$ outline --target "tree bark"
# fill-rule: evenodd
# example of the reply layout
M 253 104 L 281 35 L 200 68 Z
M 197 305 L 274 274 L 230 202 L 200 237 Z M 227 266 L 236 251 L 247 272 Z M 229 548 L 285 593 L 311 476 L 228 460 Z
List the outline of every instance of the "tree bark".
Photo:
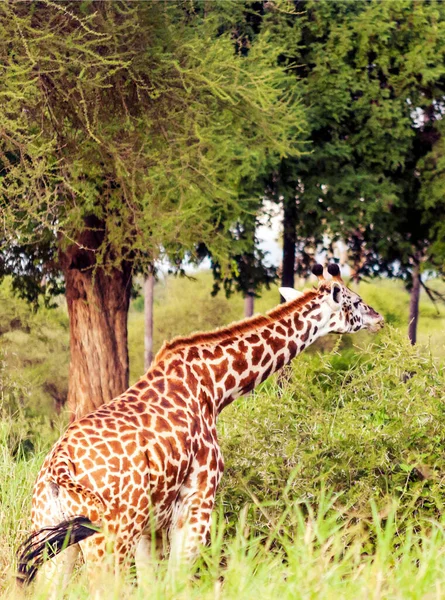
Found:
M 253 316 L 254 312 L 254 293 L 248 292 L 244 299 L 244 314 L 245 318 L 248 318 Z
M 95 248 L 99 247 L 101 234 L 96 231 L 86 231 L 81 234 L 81 242 L 59 250 L 60 263 L 65 276 L 66 296 L 70 325 L 70 363 L 68 397 L 67 404 L 73 421 L 119 395 L 129 387 L 129 372 L 127 324 L 131 285 L 131 266 L 127 263 L 121 264 L 121 269 L 111 268 L 106 272 L 100 267 L 95 268 Z
M 297 207 L 295 197 L 283 199 L 283 248 L 282 271 L 281 283 L 282 287 L 289 287 L 293 288 L 295 283 L 295 263 L 296 241 Z M 283 297 L 280 301 L 284 302 Z
M 417 327 L 419 312 L 419 303 L 421 282 L 420 275 L 420 265 L 417 261 L 413 268 L 412 277 L 413 283 L 410 295 L 409 320 L 408 336 L 412 346 L 417 342 Z
M 153 360 L 153 312 L 154 290 L 155 277 L 152 269 L 151 268 L 144 282 L 144 367 L 147 371 Z

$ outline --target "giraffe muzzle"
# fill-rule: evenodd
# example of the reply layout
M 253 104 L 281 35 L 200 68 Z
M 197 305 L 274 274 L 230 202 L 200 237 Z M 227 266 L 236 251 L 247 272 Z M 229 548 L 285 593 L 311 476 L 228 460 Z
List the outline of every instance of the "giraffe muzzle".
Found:
M 384 318 L 380 315 L 370 323 L 367 328 L 368 330 L 374 333 L 380 331 L 384 326 Z

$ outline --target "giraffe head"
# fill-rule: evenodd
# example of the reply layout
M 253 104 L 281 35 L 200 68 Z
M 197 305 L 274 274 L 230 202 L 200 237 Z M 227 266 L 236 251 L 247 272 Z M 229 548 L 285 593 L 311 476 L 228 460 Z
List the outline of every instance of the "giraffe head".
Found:
M 383 327 L 384 318 L 371 307 L 363 302 L 360 296 L 348 288 L 341 278 L 338 265 L 332 264 L 328 266 L 328 272 L 332 277 L 331 281 L 323 277 L 323 267 L 318 264 L 313 267 L 312 273 L 317 276 L 320 282 L 317 290 L 318 294 L 317 299 L 319 303 L 318 315 L 321 315 L 325 328 L 324 333 L 350 333 L 365 329 L 375 332 Z M 280 288 L 280 292 L 287 302 L 300 297 L 303 293 L 291 288 Z

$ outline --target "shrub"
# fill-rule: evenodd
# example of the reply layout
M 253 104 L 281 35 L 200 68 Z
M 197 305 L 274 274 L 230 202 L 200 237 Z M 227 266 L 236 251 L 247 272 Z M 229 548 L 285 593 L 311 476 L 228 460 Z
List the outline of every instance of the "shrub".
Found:
M 397 497 L 401 511 L 408 510 L 417 515 L 438 517 L 442 511 L 444 501 L 442 483 L 445 472 L 445 457 L 443 451 L 445 440 L 445 371 L 431 356 L 420 348 L 410 346 L 405 336 L 392 329 L 388 329 L 365 352 L 340 354 L 336 348 L 329 354 L 302 355 L 294 361 L 288 380 L 281 394 L 275 381 L 267 382 L 254 394 L 236 402 L 221 415 L 219 424 L 220 436 L 227 467 L 220 495 L 230 517 L 238 513 L 244 503 L 256 498 L 261 502 L 283 499 L 315 501 L 322 488 L 339 495 L 336 506 L 349 513 L 364 516 L 369 510 L 370 498 L 375 499 L 378 510 L 384 511 Z

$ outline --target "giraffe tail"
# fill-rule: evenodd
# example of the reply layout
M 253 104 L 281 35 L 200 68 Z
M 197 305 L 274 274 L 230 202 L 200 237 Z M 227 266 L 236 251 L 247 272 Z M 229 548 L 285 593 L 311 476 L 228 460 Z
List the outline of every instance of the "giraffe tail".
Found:
M 55 526 L 43 528 L 31 534 L 18 549 L 18 569 L 17 580 L 20 585 L 27 585 L 32 582 L 35 577 L 38 570 L 46 560 L 53 558 L 66 548 L 83 540 L 93 535 L 99 531 L 99 528 L 92 523 L 88 518 L 81 516 L 77 516 L 62 522 Z

